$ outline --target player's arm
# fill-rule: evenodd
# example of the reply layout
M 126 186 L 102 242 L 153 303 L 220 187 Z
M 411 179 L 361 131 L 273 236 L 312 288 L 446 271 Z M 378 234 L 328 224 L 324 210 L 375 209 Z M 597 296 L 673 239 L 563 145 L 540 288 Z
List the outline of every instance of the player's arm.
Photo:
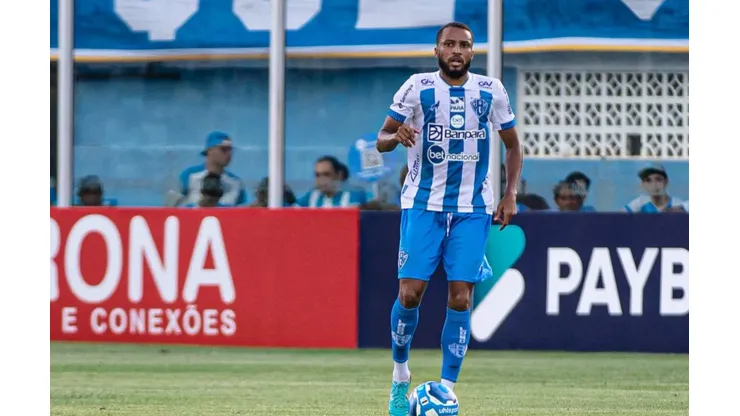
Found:
M 412 148 L 415 144 L 415 139 L 418 132 L 406 123 L 412 120 L 414 115 L 414 109 L 418 104 L 419 100 L 415 85 L 414 77 L 412 75 L 394 95 L 393 103 L 390 108 L 387 116 L 377 138 L 376 147 L 379 152 L 389 152 L 393 150 L 400 144 Z
M 506 149 L 505 160 L 506 184 L 504 195 L 512 195 L 516 197 L 517 190 L 523 163 L 523 155 L 519 138 L 515 126 L 504 130 L 500 130 L 499 134 Z
M 494 107 L 491 116 L 494 127 L 499 133 L 501 139 L 506 149 L 505 160 L 506 184 L 506 188 L 503 196 L 512 195 L 515 199 L 519 182 L 523 160 L 523 154 L 516 128 L 516 121 L 515 116 L 511 108 L 508 95 L 504 87 L 499 80 L 495 80 L 493 87 L 494 93 L 500 99 L 494 99 Z

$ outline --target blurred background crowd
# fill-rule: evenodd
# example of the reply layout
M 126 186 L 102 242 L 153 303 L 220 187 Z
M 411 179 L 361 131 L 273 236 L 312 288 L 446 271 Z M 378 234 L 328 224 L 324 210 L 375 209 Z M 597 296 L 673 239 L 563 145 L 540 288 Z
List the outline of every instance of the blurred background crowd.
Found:
M 503 79 L 516 114 L 525 157 L 518 199 L 520 212 L 688 212 L 688 9 L 684 2 L 658 1 L 652 9 L 637 1 L 561 0 L 509 0 L 504 3 Z M 76 42 L 85 58 L 75 64 L 74 129 L 75 205 L 100 206 L 260 207 L 267 205 L 268 139 L 268 74 L 264 35 L 259 50 L 244 48 L 229 52 L 239 41 L 227 36 L 240 21 L 247 27 L 259 25 L 258 17 L 232 14 L 204 1 L 184 23 L 146 9 L 148 26 L 125 6 L 107 12 L 118 21 L 95 22 L 102 0 L 76 1 Z M 312 41 L 294 41 L 289 31 L 286 82 L 285 206 L 326 208 L 353 207 L 370 210 L 399 210 L 401 184 L 407 172 L 404 149 L 381 155 L 374 148 L 375 133 L 380 128 L 394 93 L 411 73 L 436 70 L 436 62 L 432 55 L 434 29 L 451 16 L 472 26 L 477 40 L 485 38 L 485 0 L 442 0 L 426 9 L 416 7 L 406 23 L 421 30 L 388 29 L 399 25 L 372 14 L 363 2 L 349 30 L 331 18 L 344 12 L 336 4 L 358 2 L 345 0 L 325 3 L 317 14 L 323 23 L 291 24 L 291 8 L 309 7 L 288 3 L 288 27 Z M 57 146 L 57 88 L 55 40 L 52 35 L 51 88 L 51 206 L 56 202 Z M 383 31 L 383 39 L 351 42 L 340 38 L 342 31 L 372 30 L 373 22 Z M 200 36 L 222 50 L 184 48 L 185 40 Z M 479 50 L 471 70 L 485 74 L 485 50 Z M 589 35 L 558 43 L 542 41 L 562 38 L 567 29 Z M 125 28 L 141 46 L 132 49 L 120 35 Z M 418 51 L 397 52 L 398 44 L 425 45 Z M 162 48 L 167 44 L 177 51 L 140 53 L 140 49 Z M 441 3 L 451 3 L 453 12 L 438 17 Z M 224 27 L 222 34 L 205 35 L 208 25 Z M 52 2 L 52 34 L 55 30 L 56 2 Z M 176 28 L 159 34 L 151 25 Z M 328 41 L 318 36 L 321 31 L 335 34 Z M 411 2 L 399 1 L 399 7 L 414 8 Z M 300 50 L 300 46 L 314 47 L 318 52 Z M 676 42 L 685 33 L 687 43 Z M 86 31 L 97 33 L 93 42 Z

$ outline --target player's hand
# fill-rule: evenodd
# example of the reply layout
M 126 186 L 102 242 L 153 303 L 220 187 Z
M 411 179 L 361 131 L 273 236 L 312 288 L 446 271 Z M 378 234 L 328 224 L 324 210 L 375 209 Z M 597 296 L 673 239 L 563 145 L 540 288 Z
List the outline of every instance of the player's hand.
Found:
M 395 140 L 400 144 L 408 148 L 410 148 L 414 146 L 416 142 L 415 140 L 416 136 L 419 132 L 418 130 L 413 128 L 406 124 L 403 124 L 397 131 L 395 136 Z
M 500 230 L 503 230 L 509 223 L 511 219 L 517 212 L 516 202 L 516 198 L 515 194 L 505 194 L 503 198 L 498 205 L 496 214 L 493 220 L 501 223 Z

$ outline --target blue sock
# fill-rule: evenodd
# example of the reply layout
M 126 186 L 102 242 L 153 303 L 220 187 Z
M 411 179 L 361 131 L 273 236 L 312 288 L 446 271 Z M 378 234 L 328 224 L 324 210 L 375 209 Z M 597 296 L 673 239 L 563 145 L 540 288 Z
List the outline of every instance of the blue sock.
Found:
M 465 311 L 457 311 L 447 308 L 446 317 L 442 332 L 441 340 L 443 360 L 442 359 L 441 379 L 450 381 L 456 383 L 460 372 L 463 359 L 466 353 L 470 338 L 470 322 L 471 312 L 469 309 Z
M 418 307 L 409 309 L 403 307 L 397 298 L 391 311 L 391 322 L 392 354 L 394 362 L 399 363 L 405 363 L 408 359 L 411 342 L 418 323 L 419 315 Z

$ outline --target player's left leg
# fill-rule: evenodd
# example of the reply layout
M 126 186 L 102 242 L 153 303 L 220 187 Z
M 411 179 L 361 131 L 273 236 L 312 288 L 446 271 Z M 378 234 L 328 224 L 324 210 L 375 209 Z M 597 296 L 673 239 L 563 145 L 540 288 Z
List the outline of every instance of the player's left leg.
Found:
M 470 339 L 470 326 L 473 286 L 484 278 L 483 267 L 485 256 L 485 248 L 492 219 L 490 215 L 481 213 L 450 214 L 449 225 L 443 251 L 443 259 L 449 287 L 447 312 L 441 338 L 443 359 L 441 373 L 441 383 L 452 389 L 457 381 Z

